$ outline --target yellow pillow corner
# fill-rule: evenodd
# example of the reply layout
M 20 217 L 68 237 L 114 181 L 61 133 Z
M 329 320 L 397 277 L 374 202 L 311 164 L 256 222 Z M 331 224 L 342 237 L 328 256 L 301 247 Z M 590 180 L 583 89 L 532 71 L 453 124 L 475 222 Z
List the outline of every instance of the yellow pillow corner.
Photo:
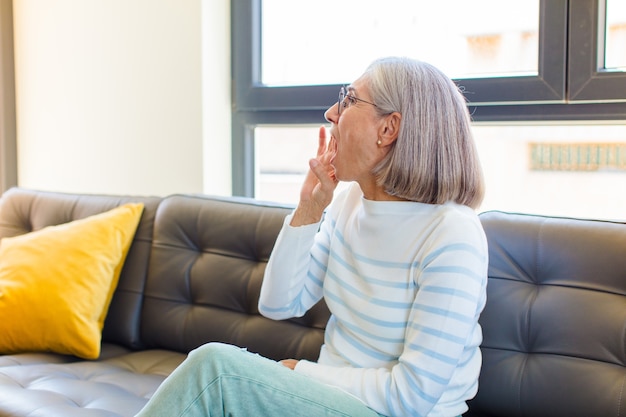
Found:
M 144 208 L 143 203 L 128 203 L 105 212 L 57 226 L 50 226 L 37 231 L 0 240 L 0 353 L 14 353 L 30 351 L 47 351 L 72 355 L 86 359 L 98 359 L 100 352 L 102 327 L 126 257 L 131 245 Z

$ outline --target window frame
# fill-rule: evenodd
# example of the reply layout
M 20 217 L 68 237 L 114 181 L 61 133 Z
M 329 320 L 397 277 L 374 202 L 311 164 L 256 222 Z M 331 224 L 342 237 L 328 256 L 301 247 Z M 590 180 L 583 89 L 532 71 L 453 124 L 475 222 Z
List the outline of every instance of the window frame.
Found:
M 572 102 L 612 101 L 623 102 L 625 98 L 622 93 L 626 91 L 626 73 L 619 71 L 610 71 L 600 67 L 599 62 L 603 61 L 604 51 L 604 37 L 599 34 L 604 32 L 604 21 L 603 16 L 606 12 L 606 0 L 570 0 L 575 7 L 571 7 L 569 27 L 579 29 L 570 33 L 570 63 L 568 76 L 569 82 L 568 98 Z
M 626 73 L 601 70 L 598 66 L 599 51 L 604 47 L 599 36 L 601 10 L 605 10 L 605 0 L 540 0 L 538 76 L 530 76 L 489 78 L 466 78 L 453 80 L 465 90 L 469 109 L 475 122 L 544 122 L 567 121 L 605 121 L 626 120 L 626 96 L 619 97 L 619 92 L 626 91 Z M 335 100 L 341 84 L 306 86 L 267 87 L 261 83 L 261 0 L 232 0 L 231 7 L 233 102 L 232 136 L 233 146 L 233 195 L 254 196 L 254 127 L 261 125 L 277 125 L 325 123 L 323 113 Z

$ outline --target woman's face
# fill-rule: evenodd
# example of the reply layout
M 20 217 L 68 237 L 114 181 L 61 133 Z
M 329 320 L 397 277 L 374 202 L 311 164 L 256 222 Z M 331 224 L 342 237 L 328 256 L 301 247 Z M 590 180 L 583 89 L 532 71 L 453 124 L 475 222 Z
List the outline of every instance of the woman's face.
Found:
M 346 88 L 346 97 L 343 103 L 336 103 L 325 112 L 325 118 L 332 123 L 330 130 L 331 150 L 334 140 L 336 147 L 336 152 L 330 162 L 334 168 L 336 178 L 341 181 L 356 181 L 360 183 L 361 187 L 374 181 L 372 171 L 375 166 L 384 156 L 386 152 L 377 144 L 379 137 L 379 130 L 382 118 L 378 115 L 376 107 L 372 104 L 366 79 L 360 78 Z M 340 115 L 338 111 L 339 104 L 343 107 Z

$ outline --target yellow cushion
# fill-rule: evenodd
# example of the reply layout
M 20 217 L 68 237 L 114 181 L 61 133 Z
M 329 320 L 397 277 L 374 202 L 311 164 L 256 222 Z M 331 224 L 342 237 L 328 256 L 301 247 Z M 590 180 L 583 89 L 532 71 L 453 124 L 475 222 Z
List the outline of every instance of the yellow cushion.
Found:
M 0 240 L 0 353 L 14 353 L 28 351 L 47 351 L 78 356 L 87 359 L 99 358 L 102 329 L 111 299 L 143 210 L 143 204 L 133 203 L 124 205 L 103 213 L 57 226 L 52 226 L 33 232 Z

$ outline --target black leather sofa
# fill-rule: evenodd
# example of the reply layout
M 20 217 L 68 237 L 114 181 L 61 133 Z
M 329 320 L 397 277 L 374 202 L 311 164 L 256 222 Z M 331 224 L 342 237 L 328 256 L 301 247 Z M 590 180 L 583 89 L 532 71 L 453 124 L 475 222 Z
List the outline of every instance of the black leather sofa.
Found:
M 322 302 L 302 318 L 276 322 L 258 315 L 257 301 L 264 268 L 288 207 L 241 198 L 221 198 L 196 195 L 172 195 L 165 198 L 68 194 L 13 188 L 0 198 L 0 237 L 13 236 L 100 213 L 127 202 L 144 202 L 144 211 L 104 324 L 101 356 L 97 361 L 50 353 L 24 353 L 0 355 L 0 416 L 133 416 L 191 349 L 210 341 L 232 343 L 274 359 L 293 358 L 316 359 L 323 337 L 323 329 L 330 313 Z M 487 305 L 481 319 L 484 332 L 483 354 L 484 360 L 478 395 L 471 403 L 467 416 L 617 416 L 626 414 L 626 401 L 623 394 L 626 371 L 626 224 L 490 212 L 480 215 L 489 240 L 490 263 Z

